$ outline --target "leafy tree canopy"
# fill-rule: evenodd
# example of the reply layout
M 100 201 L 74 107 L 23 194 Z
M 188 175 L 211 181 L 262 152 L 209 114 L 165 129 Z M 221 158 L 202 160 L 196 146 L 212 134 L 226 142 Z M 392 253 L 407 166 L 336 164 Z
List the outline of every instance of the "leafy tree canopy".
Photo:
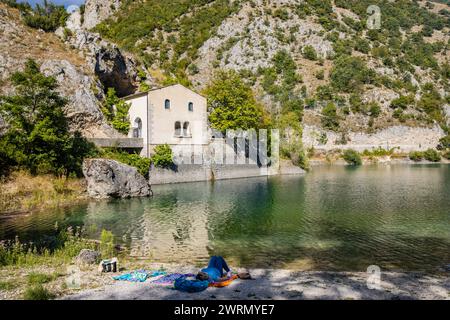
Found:
M 56 30 L 59 26 L 65 26 L 66 21 L 69 15 L 64 6 L 57 5 L 48 0 L 44 0 L 42 4 L 37 3 L 33 9 L 28 3 L 19 3 L 15 0 L 0 0 L 3 2 L 12 7 L 19 9 L 21 12 L 25 23 L 32 28 L 41 29 L 47 32 L 52 32 Z
M 106 98 L 103 107 L 101 109 L 107 120 L 116 130 L 124 134 L 128 134 L 130 127 L 128 112 L 131 104 L 126 103 L 124 100 L 117 97 L 116 92 L 114 88 L 109 88 L 107 92 Z
M 94 149 L 78 132 L 73 136 L 69 133 L 67 121 L 62 108 L 67 104 L 66 99 L 62 97 L 56 92 L 58 82 L 52 77 L 47 77 L 40 72 L 38 64 L 30 59 L 26 64 L 23 72 L 17 72 L 12 75 L 11 81 L 15 88 L 15 94 L 0 97 L 0 114 L 8 125 L 8 130 L 0 139 L 0 150 L 2 150 L 2 162 L 6 162 L 10 165 L 15 165 L 28 170 L 33 174 L 40 173 L 66 174 L 75 173 L 81 176 L 81 166 L 83 158 Z
M 264 120 L 262 108 L 255 100 L 251 87 L 245 84 L 240 77 L 235 71 L 219 71 L 205 91 L 208 98 L 208 108 L 210 112 L 209 119 L 210 123 L 213 128 L 224 132 L 228 129 L 256 129 L 264 126 Z
M 357 58 L 349 56 L 341 56 L 336 60 L 335 65 L 331 73 L 331 78 L 332 84 L 336 89 L 341 90 L 345 92 L 350 92 L 357 91 L 362 85 L 372 83 L 375 78 L 375 72 L 367 67 L 365 63 L 361 58 Z

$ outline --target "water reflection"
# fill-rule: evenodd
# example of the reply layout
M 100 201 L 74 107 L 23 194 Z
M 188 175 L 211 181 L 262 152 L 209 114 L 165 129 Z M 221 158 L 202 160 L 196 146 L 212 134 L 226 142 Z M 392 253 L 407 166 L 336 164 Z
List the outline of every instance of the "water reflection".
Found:
M 150 257 L 156 261 L 204 264 L 213 253 L 223 255 L 234 265 L 254 267 L 282 267 L 298 269 L 337 270 L 364 270 L 368 265 L 377 264 L 383 269 L 400 270 L 433 270 L 449 262 L 450 236 L 450 166 L 374 166 L 358 168 L 338 167 L 326 167 L 316 168 L 303 178 L 291 176 L 220 181 L 213 183 L 194 183 L 154 187 L 155 196 L 151 199 L 96 201 L 69 209 L 57 210 L 44 214 L 0 220 L 0 231 L 3 239 L 18 234 L 25 238 L 33 238 L 52 232 L 56 220 L 62 225 L 84 225 L 92 237 L 98 237 L 102 229 L 112 230 L 119 240 L 130 247 L 132 255 L 139 257 Z

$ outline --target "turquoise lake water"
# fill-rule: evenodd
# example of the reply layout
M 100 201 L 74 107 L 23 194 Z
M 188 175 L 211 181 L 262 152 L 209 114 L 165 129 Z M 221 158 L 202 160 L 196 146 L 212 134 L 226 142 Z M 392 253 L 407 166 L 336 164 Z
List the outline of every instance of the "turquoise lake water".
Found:
M 164 262 L 179 262 L 204 265 L 210 255 L 223 255 L 233 265 L 262 268 L 266 267 L 308 270 L 363 271 L 370 265 L 378 265 L 384 270 L 413 271 L 434 271 L 439 267 L 450 263 L 450 165 L 379 165 L 358 167 L 334 166 L 315 167 L 305 176 L 284 176 L 159 186 L 153 186 L 154 197 L 147 199 L 96 201 L 68 208 L 28 215 L 0 219 L 0 239 L 10 239 L 17 235 L 23 240 L 42 239 L 54 233 L 55 222 L 61 227 L 72 226 L 84 226 L 90 237 L 98 238 L 101 229 L 112 230 L 118 241 L 130 247 L 132 255 Z

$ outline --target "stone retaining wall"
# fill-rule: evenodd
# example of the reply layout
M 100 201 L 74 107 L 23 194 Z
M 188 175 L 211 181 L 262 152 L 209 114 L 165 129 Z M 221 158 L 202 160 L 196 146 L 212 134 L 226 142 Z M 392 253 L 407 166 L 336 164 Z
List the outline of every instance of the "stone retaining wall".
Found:
M 237 165 L 208 165 L 182 164 L 170 169 L 167 169 L 154 167 L 150 170 L 149 179 L 149 183 L 152 185 L 191 182 L 218 180 L 267 176 L 277 174 L 304 174 L 305 171 L 292 165 L 289 161 L 280 161 L 280 167 L 276 169 L 268 167 L 260 167 L 256 165 L 249 164 Z
M 256 165 L 217 165 L 213 166 L 189 164 L 182 164 L 172 168 L 167 168 L 169 169 L 155 167 L 150 170 L 149 181 L 151 185 L 190 182 L 206 181 L 252 177 L 261 176 L 267 176 L 267 169 L 261 168 Z

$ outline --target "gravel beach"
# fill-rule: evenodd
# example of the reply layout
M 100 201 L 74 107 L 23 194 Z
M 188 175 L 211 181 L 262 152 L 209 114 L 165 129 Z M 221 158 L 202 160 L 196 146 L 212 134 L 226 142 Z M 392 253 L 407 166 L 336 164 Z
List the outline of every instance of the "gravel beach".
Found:
M 370 299 L 431 299 L 450 300 L 450 280 L 448 272 L 433 274 L 390 272 L 381 272 L 381 282 L 379 288 L 369 289 L 367 285 L 368 274 L 361 272 L 303 272 L 279 269 L 240 269 L 251 272 L 253 280 L 245 280 L 237 279 L 227 287 L 221 288 L 211 288 L 199 293 L 185 293 L 169 288 L 156 285 L 151 283 L 151 278 L 142 283 L 133 283 L 121 281 L 106 281 L 104 285 L 95 289 L 82 290 L 72 295 L 61 297 L 61 299 L 80 300 L 168 300 L 241 299 L 249 300 L 272 299 L 282 300 L 299 299 L 330 299 L 347 300 Z M 168 265 L 164 267 L 167 272 L 194 273 L 199 269 L 192 266 L 182 266 Z M 101 276 L 111 278 L 111 274 L 104 274 Z

